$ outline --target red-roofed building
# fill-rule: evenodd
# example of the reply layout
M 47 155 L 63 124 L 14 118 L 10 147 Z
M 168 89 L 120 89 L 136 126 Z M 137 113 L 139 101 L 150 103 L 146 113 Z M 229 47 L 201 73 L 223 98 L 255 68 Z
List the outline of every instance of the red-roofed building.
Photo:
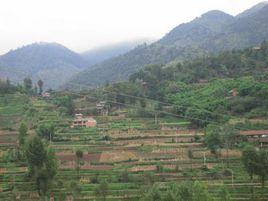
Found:
M 97 123 L 97 121 L 92 117 L 88 117 L 84 118 L 82 114 L 75 114 L 75 119 L 74 119 L 72 124 L 71 126 L 72 128 L 77 127 L 95 127 Z

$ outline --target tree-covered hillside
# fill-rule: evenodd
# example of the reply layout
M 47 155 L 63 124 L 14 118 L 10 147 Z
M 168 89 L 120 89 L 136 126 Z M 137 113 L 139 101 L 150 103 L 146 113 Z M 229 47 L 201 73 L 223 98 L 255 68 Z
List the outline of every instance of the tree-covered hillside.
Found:
M 149 65 L 130 76 L 130 81 L 114 84 L 104 87 L 104 93 L 111 94 L 105 98 L 109 101 L 132 104 L 144 97 L 154 100 L 158 103 L 155 107 L 159 108 L 171 106 L 173 112 L 184 117 L 190 117 L 190 120 L 199 126 L 203 126 L 212 121 L 226 121 L 232 116 L 263 117 L 267 117 L 267 101 L 268 87 L 267 83 L 268 77 L 267 71 L 268 61 L 268 42 L 263 42 L 260 48 L 248 48 L 244 50 L 223 52 L 215 55 L 198 58 L 187 62 L 171 64 L 167 66 L 159 65 Z M 142 107 L 146 107 L 146 103 L 141 103 Z
M 39 79 L 44 80 L 45 84 L 45 88 L 55 88 L 64 82 L 76 73 L 80 71 L 88 66 L 87 62 L 78 54 L 59 44 L 53 43 L 35 43 L 9 52 L 4 55 L 0 56 L 0 78 L 8 78 L 13 81 L 20 82 L 26 77 L 31 77 L 35 82 Z

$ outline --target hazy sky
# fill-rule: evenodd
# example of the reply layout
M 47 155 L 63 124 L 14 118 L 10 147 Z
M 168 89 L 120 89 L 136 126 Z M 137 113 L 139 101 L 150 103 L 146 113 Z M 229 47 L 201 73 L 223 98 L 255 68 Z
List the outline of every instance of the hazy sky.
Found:
M 261 1 L 259 0 L 0 0 L 0 55 L 11 49 L 14 49 L 20 46 L 40 41 L 49 42 L 58 42 L 76 51 L 80 52 L 95 47 L 118 42 L 140 38 L 160 38 L 174 27 L 183 22 L 189 21 L 207 11 L 214 9 L 222 10 L 230 14 L 235 15 Z

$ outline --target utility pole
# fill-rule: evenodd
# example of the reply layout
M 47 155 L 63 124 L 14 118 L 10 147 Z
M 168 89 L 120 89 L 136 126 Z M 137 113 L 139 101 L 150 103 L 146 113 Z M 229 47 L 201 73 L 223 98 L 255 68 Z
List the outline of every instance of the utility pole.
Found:
M 232 187 L 234 187 L 234 175 L 233 170 L 231 170 L 232 178 Z
M 206 157 L 205 152 L 203 152 L 203 156 L 204 166 L 206 166 Z
M 155 112 L 155 124 L 158 124 L 157 112 L 156 114 Z

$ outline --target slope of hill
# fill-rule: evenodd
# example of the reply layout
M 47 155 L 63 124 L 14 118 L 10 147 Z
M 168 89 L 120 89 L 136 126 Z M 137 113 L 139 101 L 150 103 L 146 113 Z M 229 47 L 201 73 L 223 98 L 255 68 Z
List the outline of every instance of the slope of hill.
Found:
M 101 62 L 108 59 L 124 54 L 129 51 L 135 48 L 135 47 L 148 41 L 148 40 L 145 39 L 143 40 L 132 41 L 119 43 L 113 45 L 105 46 L 97 48 L 83 52 L 81 55 L 86 61 L 88 61 L 90 66 Z
M 238 19 L 240 17 L 246 17 L 251 15 L 254 14 L 260 10 L 264 7 L 268 5 L 268 1 L 263 1 L 265 2 L 262 2 L 256 5 L 249 9 L 248 9 L 241 13 L 237 15 Z
M 148 46 L 146 45 L 140 46 L 123 55 L 105 61 L 92 67 L 75 76 L 68 82 L 70 87 L 72 83 L 78 84 L 82 84 L 90 86 L 94 86 L 105 83 L 106 81 L 113 82 L 127 79 L 129 75 L 135 72 L 145 65 L 154 63 L 165 64 L 174 60 L 188 60 L 198 56 L 206 54 L 210 52 L 216 52 L 224 50 L 243 48 L 260 44 L 263 40 L 268 39 L 268 6 L 264 6 L 257 10 L 253 7 L 254 12 L 249 15 L 234 17 L 220 11 L 211 11 L 188 23 L 180 25 L 174 29 L 160 40 Z M 250 12 L 251 10 L 246 11 Z
M 235 19 L 233 16 L 217 10 L 213 10 L 215 11 L 210 11 L 204 14 L 200 17 L 195 19 L 189 23 L 185 23 L 180 25 L 176 27 L 172 30 L 165 36 L 161 39 L 159 41 L 160 44 L 165 45 L 170 45 L 175 44 L 179 46 L 183 46 L 195 44 L 200 45 L 204 43 L 204 39 L 208 39 L 215 36 L 223 31 L 224 26 L 234 21 Z
M 0 56 L 0 70 L 1 72 L 0 77 L 4 78 L 8 77 L 10 79 L 18 82 L 22 81 L 25 77 L 30 76 L 35 82 L 38 78 L 44 80 L 45 86 L 46 88 L 50 87 L 55 88 L 76 73 L 88 66 L 87 62 L 78 54 L 59 44 L 53 43 L 34 43 L 9 52 L 7 54 Z

